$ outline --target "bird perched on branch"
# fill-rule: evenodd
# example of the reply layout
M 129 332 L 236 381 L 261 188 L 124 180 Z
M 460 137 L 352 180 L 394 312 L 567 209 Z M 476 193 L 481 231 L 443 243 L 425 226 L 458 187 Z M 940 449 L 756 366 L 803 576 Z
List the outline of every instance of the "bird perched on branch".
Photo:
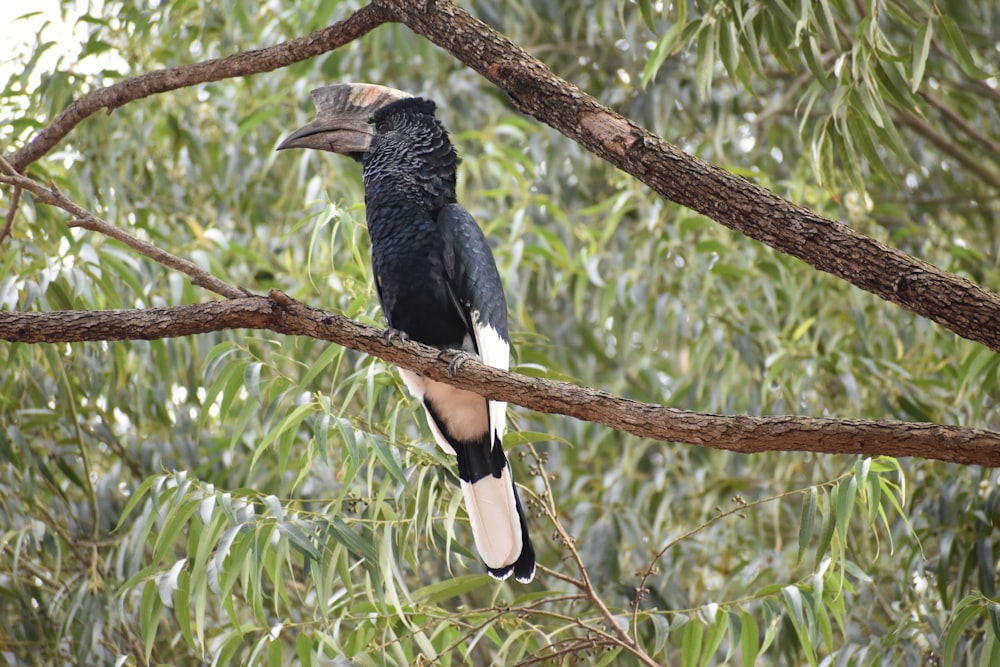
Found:
M 443 349 L 454 349 L 478 355 L 484 364 L 506 370 L 509 364 L 509 342 L 505 296 L 495 262 L 485 236 L 469 212 L 456 202 L 456 168 L 459 160 L 445 129 L 435 117 L 435 103 L 391 88 L 368 84 L 338 84 L 311 91 L 318 117 L 283 140 L 277 149 L 308 148 L 343 154 L 362 162 L 367 221 L 372 247 L 372 262 L 378 297 L 390 328 L 416 341 Z M 400 368 L 400 374 L 411 393 L 423 403 L 434 438 L 445 451 L 457 457 L 459 477 L 478 553 L 492 576 L 503 580 L 512 574 L 519 582 L 531 582 L 535 571 L 535 557 L 508 461 L 501 446 L 506 420 L 506 402 L 488 401 L 481 396 Z

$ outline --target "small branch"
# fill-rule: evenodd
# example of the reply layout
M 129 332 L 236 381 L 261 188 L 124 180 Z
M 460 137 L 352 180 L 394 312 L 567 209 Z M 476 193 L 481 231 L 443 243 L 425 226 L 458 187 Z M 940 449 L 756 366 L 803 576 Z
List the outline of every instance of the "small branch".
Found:
M 22 187 L 15 186 L 13 192 L 10 207 L 5 217 L 5 222 L 3 227 L 0 231 L 0 243 L 2 243 L 6 237 L 10 235 L 15 217 L 19 206 L 22 192 Z
M 894 115 L 894 122 L 908 127 L 921 136 L 925 138 L 944 153 L 954 159 L 964 168 L 976 176 L 984 183 L 994 189 L 1000 190 L 1000 175 L 988 167 L 985 161 L 968 153 L 924 120 L 909 111 L 901 111 Z
M 39 202 L 55 206 L 64 210 L 75 217 L 68 223 L 68 227 L 79 227 L 101 233 L 121 242 L 141 254 L 163 265 L 188 275 L 191 279 L 192 283 L 228 298 L 236 298 L 248 295 L 245 291 L 231 286 L 222 281 L 192 262 L 167 252 L 146 241 L 140 239 L 95 216 L 71 200 L 53 185 L 47 188 L 36 181 L 13 171 L 13 167 L 0 156 L 0 168 L 4 173 L 0 174 L 0 183 L 13 184 L 18 192 L 21 188 L 32 193 Z
M 586 632 L 591 633 L 608 646 L 619 646 L 628 651 L 642 664 L 652 667 L 659 667 L 657 663 L 641 649 L 637 650 L 628 644 L 631 640 L 627 638 L 622 642 L 619 638 L 603 629 L 584 620 L 578 616 L 573 616 L 548 610 L 535 608 L 531 613 L 560 620 L 570 625 L 575 625 Z
M 721 511 L 703 522 L 668 541 L 651 559 L 647 568 L 640 574 L 640 582 L 636 589 L 636 598 L 633 605 L 631 622 L 633 637 L 638 639 L 638 619 L 639 609 L 643 598 L 648 590 L 646 586 L 650 577 L 657 571 L 657 564 L 670 549 L 725 518 L 735 515 L 740 515 L 747 510 L 763 504 L 807 493 L 810 489 L 815 488 L 833 487 L 843 479 L 851 475 L 853 471 L 849 471 L 837 477 L 824 483 L 781 493 L 777 495 L 759 499 L 749 503 L 744 502 L 726 511 Z
M 27 343 L 52 343 L 109 340 L 150 340 L 241 328 L 266 329 L 286 335 L 302 335 L 333 342 L 383 359 L 436 380 L 475 392 L 493 400 L 504 401 L 540 412 L 559 414 L 599 423 L 642 437 L 704 446 L 750 454 L 768 451 L 805 451 L 829 454 L 906 457 L 913 456 L 968 465 L 1000 466 L 1000 433 L 972 428 L 908 422 L 780 416 L 767 417 L 723 416 L 681 410 L 637 401 L 578 385 L 505 372 L 471 360 L 462 364 L 453 378 L 448 375 L 449 354 L 415 342 L 385 341 L 384 332 L 291 300 L 280 292 L 272 291 L 274 298 L 252 296 L 200 304 L 140 310 L 35 312 L 0 312 L 0 340 Z
M 554 495 L 542 460 L 532 446 L 531 451 L 536 460 L 541 479 L 545 488 L 545 498 L 542 503 L 543 509 L 552 523 L 561 541 L 565 544 L 580 575 L 580 580 L 564 579 L 572 581 L 604 618 L 617 637 L 616 643 L 633 653 L 643 664 L 657 665 L 645 652 L 636 639 L 621 626 L 593 585 L 586 568 L 572 538 L 558 517 L 554 504 Z
M 921 91 L 919 95 L 951 122 L 960 129 L 970 138 L 994 158 L 1000 155 L 1000 144 L 985 133 L 965 120 L 953 109 L 929 92 Z
M 359 9 L 346 19 L 315 33 L 270 47 L 179 67 L 153 71 L 94 91 L 75 101 L 30 142 L 8 158 L 17 172 L 24 173 L 27 166 L 47 153 L 84 119 L 103 108 L 110 112 L 127 103 L 159 93 L 209 82 L 273 71 L 336 49 L 362 36 L 383 23 L 384 19 L 377 8 L 369 5 Z

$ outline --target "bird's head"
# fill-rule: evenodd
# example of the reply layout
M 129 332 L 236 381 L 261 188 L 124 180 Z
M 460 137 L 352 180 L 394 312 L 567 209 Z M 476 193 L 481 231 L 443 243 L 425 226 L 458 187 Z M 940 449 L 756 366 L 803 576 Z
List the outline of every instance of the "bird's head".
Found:
M 287 137 L 276 149 L 308 148 L 333 152 L 349 156 L 363 163 L 365 167 L 366 196 L 374 194 L 384 187 L 424 201 L 428 207 L 435 209 L 455 199 L 456 167 L 459 160 L 446 131 L 434 115 L 436 107 L 434 103 L 395 89 L 373 84 L 346 83 L 328 86 L 312 91 L 311 95 L 317 110 L 316 118 Z
M 435 108 L 433 103 L 392 88 L 380 85 L 359 83 L 344 83 L 319 88 L 312 91 L 311 96 L 317 109 L 317 116 L 313 121 L 295 131 L 278 146 L 277 150 L 292 148 L 307 148 L 333 152 L 349 156 L 359 160 L 367 153 L 377 138 L 397 130 L 399 114 L 394 113 L 394 109 L 413 107 L 416 112 L 432 115 Z

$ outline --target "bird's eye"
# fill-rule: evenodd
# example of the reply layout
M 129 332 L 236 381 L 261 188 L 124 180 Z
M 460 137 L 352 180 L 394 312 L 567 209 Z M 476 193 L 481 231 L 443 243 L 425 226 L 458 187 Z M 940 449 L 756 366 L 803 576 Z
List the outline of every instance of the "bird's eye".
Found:
M 391 124 L 386 120 L 382 120 L 376 124 L 376 130 L 380 132 L 388 132 L 391 128 Z

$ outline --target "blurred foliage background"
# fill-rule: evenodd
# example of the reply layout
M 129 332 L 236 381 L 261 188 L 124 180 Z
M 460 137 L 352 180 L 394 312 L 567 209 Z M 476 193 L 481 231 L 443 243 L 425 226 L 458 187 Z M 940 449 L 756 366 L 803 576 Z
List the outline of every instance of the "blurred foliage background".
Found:
M 592 585 L 543 573 L 529 586 L 491 581 L 476 558 L 451 461 L 438 451 L 393 369 L 378 360 L 313 340 L 239 331 L 149 342 L 0 347 L 0 663 L 45 664 L 634 664 L 642 660 L 610 628 L 598 600 L 653 662 L 663 664 L 1000 664 L 997 570 L 1000 478 L 994 471 L 923 461 L 792 454 L 743 455 L 639 439 L 592 424 L 515 409 L 507 446 L 531 507 L 531 525 L 542 565 L 579 581 L 578 555 Z M 334 53 L 272 73 L 178 90 L 93 116 L 29 171 L 100 216 L 257 293 L 275 286 L 312 305 L 383 327 L 371 280 L 359 166 L 317 153 L 274 154 L 279 139 L 311 117 L 310 89 L 340 80 L 379 82 L 432 98 L 462 155 L 459 196 L 491 238 L 509 298 L 515 369 L 686 409 L 729 414 L 789 414 L 926 421 L 998 429 L 999 355 L 664 200 L 547 127 L 516 113 L 500 92 L 403 26 L 385 26 Z M 463 6 L 523 46 L 561 76 L 684 149 L 993 291 L 1000 288 L 1000 58 L 1000 8 L 993 2 L 722 0 L 715 2 L 465 0 Z M 77 29 L 68 41 L 2 7 L 25 49 L 10 51 L 0 102 L 0 140 L 6 153 L 26 142 L 73 99 L 126 77 L 279 43 L 349 16 L 355 0 L 62 1 L 63 18 Z M 133 308 L 199 302 L 214 297 L 109 239 L 66 226 L 67 215 L 25 199 L 11 236 L 0 244 L 0 308 L 9 310 Z

